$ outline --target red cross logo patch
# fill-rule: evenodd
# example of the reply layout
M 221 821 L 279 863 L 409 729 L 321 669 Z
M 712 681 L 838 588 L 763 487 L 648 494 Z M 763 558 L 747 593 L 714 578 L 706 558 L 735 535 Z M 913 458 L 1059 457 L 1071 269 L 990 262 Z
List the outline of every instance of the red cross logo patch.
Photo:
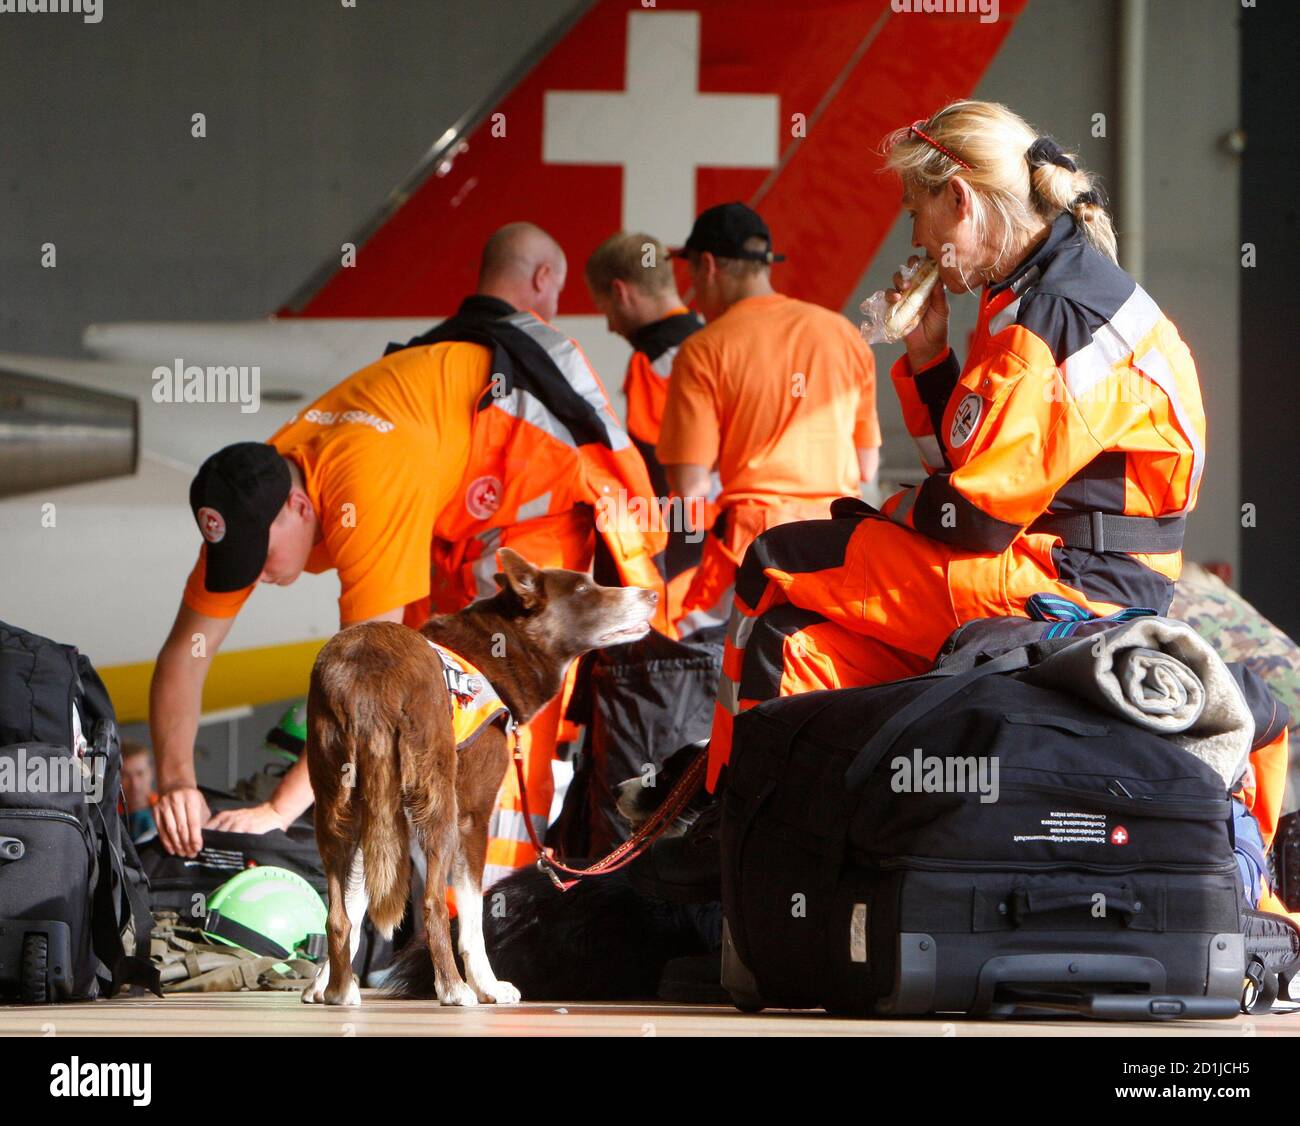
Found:
M 224 537 L 226 530 L 225 522 L 222 516 L 217 510 L 206 506 L 200 508 L 196 515 L 197 521 L 202 535 L 207 542 L 215 544 L 221 541 Z
M 977 393 L 968 393 L 960 403 L 955 412 L 949 435 L 949 447 L 954 449 L 961 446 L 971 437 L 977 426 L 983 410 L 983 399 Z
M 466 507 L 471 516 L 479 520 L 487 520 L 499 508 L 502 482 L 493 476 L 484 476 L 476 479 L 468 487 L 465 499 Z
M 1113 845 L 1126 845 L 1129 841 L 1129 835 L 1124 826 L 1120 825 L 1114 828 L 1110 835 L 1110 840 Z

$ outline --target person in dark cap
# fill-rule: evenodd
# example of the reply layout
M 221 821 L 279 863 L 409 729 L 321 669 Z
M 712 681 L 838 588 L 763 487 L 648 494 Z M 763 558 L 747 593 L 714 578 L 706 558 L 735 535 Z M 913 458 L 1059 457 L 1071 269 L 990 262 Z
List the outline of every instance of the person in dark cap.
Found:
M 256 833 L 289 826 L 313 801 L 305 759 L 291 765 L 267 801 L 212 816 L 196 783 L 194 748 L 204 684 L 216 653 L 257 584 L 290 585 L 303 573 L 338 572 L 340 628 L 369 621 L 424 622 L 432 612 L 452 612 L 495 590 L 495 547 L 510 546 L 540 566 L 576 569 L 605 564 L 609 581 L 656 588 L 663 585 L 655 561 L 667 539 L 660 529 L 638 529 L 630 519 L 595 520 L 595 503 L 604 495 L 653 496 L 643 460 L 616 422 L 598 378 L 575 343 L 551 326 L 567 269 L 562 251 L 551 237 L 531 223 L 509 223 L 485 245 L 477 292 L 465 299 L 456 315 L 348 377 L 288 421 L 266 443 L 244 442 L 221 449 L 204 462 L 190 486 L 190 504 L 203 543 L 174 624 L 155 665 L 150 692 L 150 720 L 160 795 L 156 813 L 160 842 L 169 852 L 192 856 L 201 848 L 203 827 Z M 491 819 L 488 881 L 535 859 L 513 774 Z M 551 804 L 552 760 L 560 729 L 561 701 L 556 700 L 520 731 L 530 805 L 544 811 Z M 306 669 L 296 664 L 281 671 L 306 679 Z M 538 423 L 563 416 L 563 428 Z M 504 430 L 499 418 L 518 420 Z
M 304 573 L 339 572 L 339 626 L 378 620 L 403 621 L 406 605 L 428 595 L 430 580 L 430 540 L 439 511 L 457 499 L 461 470 L 468 463 L 472 415 L 489 377 L 489 354 L 474 345 L 455 344 L 407 351 L 361 370 L 329 391 L 279 429 L 269 442 L 240 442 L 207 457 L 191 483 L 189 501 L 201 538 L 199 557 L 187 581 L 175 622 L 155 665 L 150 691 L 150 722 L 160 796 L 154 812 L 161 843 L 169 852 L 192 856 L 201 848 L 203 826 L 251 833 L 286 827 L 312 803 L 305 761 L 290 769 L 272 797 L 249 808 L 223 811 L 213 818 L 197 785 L 193 752 L 203 689 L 212 661 L 245 603 L 260 583 L 288 587 Z
M 793 520 L 825 517 L 837 496 L 856 494 L 876 473 L 880 434 L 875 408 L 875 372 L 872 354 L 850 322 L 836 312 L 780 294 L 771 285 L 771 267 L 785 256 L 774 252 L 771 235 L 761 215 L 741 202 L 713 206 L 699 215 L 684 246 L 671 252 L 689 263 L 696 305 L 709 324 L 683 342 L 673 362 L 657 450 L 672 492 L 686 501 L 684 512 L 700 512 L 715 464 L 723 486 L 717 501 L 720 513 L 705 539 L 703 558 L 683 601 L 677 626 L 683 635 L 727 620 L 735 570 L 749 543 L 766 529 Z

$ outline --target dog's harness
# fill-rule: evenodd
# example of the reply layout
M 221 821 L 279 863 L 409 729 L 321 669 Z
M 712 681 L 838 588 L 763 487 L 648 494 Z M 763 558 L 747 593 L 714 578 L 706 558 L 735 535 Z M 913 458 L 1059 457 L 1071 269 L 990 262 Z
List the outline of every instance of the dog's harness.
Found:
M 561 891 L 568 890 L 582 878 L 607 874 L 624 867 L 642 853 L 669 825 L 694 796 L 703 778 L 706 755 L 699 755 L 664 801 L 636 832 L 604 858 L 586 869 L 574 869 L 563 864 L 548 853 L 535 828 L 528 802 L 523 753 L 518 740 L 518 724 L 485 675 L 469 661 L 458 654 L 426 638 L 442 663 L 445 681 L 452 706 L 452 719 L 458 753 L 469 746 L 490 726 L 500 724 L 506 733 L 516 772 L 520 804 L 531 843 L 538 854 L 537 865 Z
M 469 746 L 490 726 L 499 724 L 512 736 L 515 726 L 511 713 L 483 673 L 472 663 L 458 654 L 426 638 L 442 663 L 445 683 L 451 703 L 452 723 L 458 753 Z

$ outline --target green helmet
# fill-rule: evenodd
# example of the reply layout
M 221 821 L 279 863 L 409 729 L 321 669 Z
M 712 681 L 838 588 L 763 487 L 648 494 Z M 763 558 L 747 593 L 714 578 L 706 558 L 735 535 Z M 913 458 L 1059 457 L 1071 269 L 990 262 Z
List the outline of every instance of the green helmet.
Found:
M 217 943 L 243 947 L 256 954 L 317 959 L 324 956 L 327 912 L 321 897 L 301 876 L 287 869 L 271 866 L 256 866 L 244 870 L 222 885 L 209 898 L 207 916 L 203 925 L 204 934 Z
M 263 746 L 265 752 L 292 764 L 297 762 L 304 751 L 307 733 L 306 715 L 307 701 L 303 699 L 292 704 L 281 717 L 274 728 L 267 734 Z

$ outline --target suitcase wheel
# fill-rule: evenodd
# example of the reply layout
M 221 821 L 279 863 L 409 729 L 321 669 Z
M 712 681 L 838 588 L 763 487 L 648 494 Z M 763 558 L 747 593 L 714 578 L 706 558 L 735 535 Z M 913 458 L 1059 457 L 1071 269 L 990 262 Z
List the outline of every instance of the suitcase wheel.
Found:
M 767 1006 L 757 991 L 757 984 L 751 972 L 741 959 L 731 938 L 728 924 L 724 918 L 722 932 L 722 985 L 729 993 L 736 1008 L 744 1013 L 759 1013 Z
M 21 967 L 20 1003 L 26 1004 L 41 1005 L 51 1003 L 48 970 L 48 936 L 44 934 L 32 933 L 25 936 L 22 944 Z

